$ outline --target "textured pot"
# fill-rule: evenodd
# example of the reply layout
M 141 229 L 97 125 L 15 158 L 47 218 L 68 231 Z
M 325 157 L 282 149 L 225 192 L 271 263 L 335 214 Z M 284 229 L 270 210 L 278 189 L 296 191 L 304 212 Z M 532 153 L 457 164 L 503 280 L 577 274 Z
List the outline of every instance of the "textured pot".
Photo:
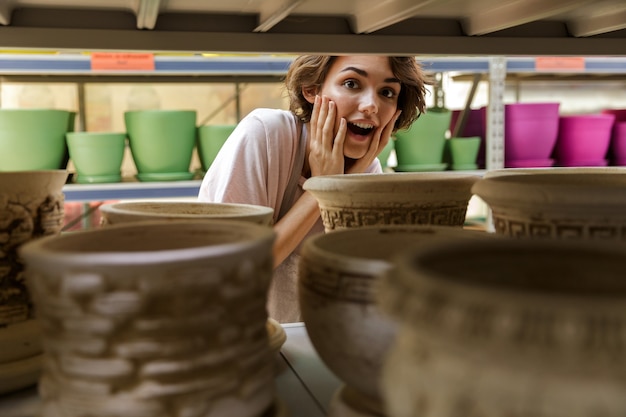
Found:
M 206 125 L 198 127 L 198 144 L 197 142 L 198 153 L 203 171 L 207 171 L 213 162 L 219 151 L 235 128 L 237 125 Z
M 473 186 L 472 191 L 490 206 L 496 233 L 511 236 L 526 236 L 534 238 L 575 239 L 597 239 L 626 240 L 626 176 L 621 168 L 564 168 L 554 173 L 547 169 L 539 169 L 535 173 L 527 172 L 496 175 L 482 179 Z
M 271 225 L 273 220 L 273 209 L 268 207 L 248 204 L 172 201 L 153 201 L 131 202 L 122 202 L 103 204 L 99 209 L 102 215 L 102 223 L 108 225 L 118 224 L 136 221 L 173 220 L 237 220 L 246 221 L 263 225 Z
M 626 324 L 626 285 L 623 278 L 626 253 L 623 245 L 608 245 L 595 242 L 535 241 L 527 239 L 503 239 L 497 240 L 448 242 L 417 251 L 407 251 L 395 259 L 395 269 L 382 280 L 379 301 L 382 309 L 398 321 L 398 335 L 383 367 L 382 387 L 389 417 L 438 417 L 442 416 L 591 417 L 597 416 L 616 417 L 626 415 L 626 352 L 622 349 Z
M 23 262 L 17 251 L 21 245 L 44 236 L 58 234 L 63 226 L 64 216 L 64 196 L 62 188 L 66 181 L 68 174 L 66 170 L 45 170 L 37 171 L 0 172 L 0 327 L 13 323 L 18 323 L 33 317 L 32 305 L 23 274 Z
M 77 172 L 76 182 L 83 183 L 98 183 L 117 182 L 121 181 L 121 170 L 126 144 L 126 133 L 104 132 L 73 132 L 66 134 L 66 138 L 70 157 L 73 162 Z
M 189 170 L 194 148 L 196 143 L 196 112 L 192 110 L 138 110 L 124 112 L 124 118 L 132 156 L 138 172 L 138 178 L 142 181 L 174 180 L 191 179 L 194 175 Z
M 409 247 L 418 247 L 431 244 L 441 239 L 471 239 L 486 233 L 441 226 L 395 225 L 380 225 L 341 230 L 312 237 L 304 241 L 299 269 L 299 298 L 302 314 L 310 340 L 322 360 L 346 385 L 339 393 L 341 398 L 333 404 L 345 403 L 348 407 L 370 415 L 381 415 L 383 408 L 382 397 L 379 387 L 382 364 L 396 335 L 396 325 L 376 306 L 376 296 L 380 279 L 392 266 L 393 256 Z M 334 415 L 332 409 L 329 414 Z
M 469 174 L 446 172 L 442 173 L 403 173 L 357 174 L 321 176 L 309 178 L 302 187 L 312 193 L 318 201 L 324 226 L 326 231 L 344 228 L 383 224 L 425 224 L 455 226 L 461 227 L 464 223 L 468 202 L 472 195 L 471 187 L 480 177 Z
M 0 150 L 0 171 L 54 170 L 65 167 L 64 165 L 67 161 L 67 149 L 65 135 L 69 128 L 70 112 L 62 110 L 48 109 L 0 109 Z
M 40 239 L 23 246 L 20 251 L 26 262 L 28 282 L 43 329 L 45 367 L 39 386 L 44 415 L 74 417 L 90 415 L 109 415 L 171 417 L 185 415 L 258 417 L 275 402 L 275 367 L 266 329 L 265 299 L 272 272 L 272 247 L 275 234 L 271 228 L 244 222 L 210 221 L 145 223 L 113 226 Z

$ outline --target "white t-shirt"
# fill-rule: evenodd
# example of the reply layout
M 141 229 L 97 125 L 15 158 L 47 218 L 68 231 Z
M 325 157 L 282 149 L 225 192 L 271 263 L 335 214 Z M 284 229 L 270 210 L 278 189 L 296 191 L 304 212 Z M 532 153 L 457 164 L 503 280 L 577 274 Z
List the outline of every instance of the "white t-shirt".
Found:
M 298 146 L 308 140 L 306 129 L 302 129 L 295 115 L 289 111 L 261 108 L 253 111 L 240 122 L 222 147 L 206 174 L 201 185 L 198 199 L 201 201 L 255 204 L 274 208 L 274 223 L 278 221 L 282 201 L 293 169 L 297 162 Z M 297 304 L 297 258 L 301 245 L 275 270 L 272 286 L 270 290 L 268 308 L 270 315 L 281 322 L 301 321 Z M 302 184 L 307 180 L 299 172 L 300 176 L 291 205 L 303 194 Z M 321 217 L 308 233 L 307 237 L 324 231 Z M 382 172 L 380 162 L 376 158 L 366 171 L 373 173 Z M 300 134 L 304 135 L 304 141 L 300 141 Z

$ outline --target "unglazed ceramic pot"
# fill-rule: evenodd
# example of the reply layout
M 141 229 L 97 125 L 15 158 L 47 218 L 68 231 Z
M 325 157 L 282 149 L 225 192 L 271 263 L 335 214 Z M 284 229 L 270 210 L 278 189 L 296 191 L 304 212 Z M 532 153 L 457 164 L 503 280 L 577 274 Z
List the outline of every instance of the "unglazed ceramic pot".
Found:
M 25 283 L 23 272 L 23 263 L 17 252 L 20 246 L 32 240 L 45 236 L 58 234 L 63 226 L 64 214 L 64 196 L 62 189 L 69 173 L 64 170 L 43 170 L 36 171 L 0 172 L 0 327 L 32 318 L 33 314 L 31 302 Z
M 327 232 L 337 229 L 382 224 L 429 224 L 461 227 L 465 219 L 468 202 L 472 195 L 471 187 L 480 177 L 476 175 L 447 172 L 440 173 L 394 173 L 333 175 L 312 177 L 304 183 L 303 188 L 312 193 L 318 201 L 324 226 Z
M 626 283 L 623 279 L 626 255 L 624 246 L 597 242 L 515 239 L 447 242 L 416 251 L 406 251 L 395 260 L 393 271 L 382 279 L 379 301 L 382 309 L 396 319 L 399 327 L 397 338 L 384 364 L 382 385 L 389 417 L 489 416 L 544 417 L 616 417 L 626 415 L 626 353 L 624 346 L 626 323 Z
M 101 205 L 99 209 L 102 214 L 102 225 L 110 225 L 136 221 L 173 220 L 196 220 L 200 219 L 215 220 L 219 219 L 248 221 L 254 223 L 265 225 L 271 225 L 273 221 L 273 209 L 269 207 L 246 204 L 179 201 L 144 201 L 140 202 L 120 202 Z
M 526 236 L 536 238 L 592 239 L 626 240 L 626 176 L 623 168 L 603 169 L 581 168 L 581 172 L 562 170 L 550 174 L 549 170 L 540 170 L 534 174 L 524 173 L 497 175 L 482 179 L 473 186 L 472 191 L 486 202 L 491 208 L 496 233 L 511 236 Z
M 366 415 L 381 415 L 383 409 L 382 398 L 379 388 L 381 367 L 388 350 L 396 336 L 396 324 L 380 312 L 375 302 L 380 277 L 392 267 L 392 260 L 396 253 L 410 247 L 424 246 L 441 239 L 463 240 L 482 236 L 486 233 L 442 226 L 408 225 L 378 225 L 340 230 L 312 237 L 304 241 L 299 271 L 299 302 L 309 338 L 322 360 L 345 384 L 329 412 L 330 416 L 340 416 L 346 414 L 335 410 L 343 403 L 344 407 Z
M 271 228 L 246 222 L 224 221 L 130 223 L 40 239 L 23 246 L 20 251 L 25 260 L 27 277 L 43 332 L 45 367 L 38 386 L 43 404 L 42 415 L 71 417 L 103 415 L 171 417 L 187 415 L 259 417 L 275 402 L 275 362 L 267 340 L 265 299 L 272 274 L 272 247 L 275 234 Z

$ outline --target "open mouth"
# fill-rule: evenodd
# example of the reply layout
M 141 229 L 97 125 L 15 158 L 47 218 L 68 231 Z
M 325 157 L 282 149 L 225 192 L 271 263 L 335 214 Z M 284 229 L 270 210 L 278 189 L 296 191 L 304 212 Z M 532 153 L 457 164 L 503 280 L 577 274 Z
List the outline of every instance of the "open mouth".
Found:
M 365 136 L 372 132 L 374 130 L 374 126 L 369 124 L 359 123 L 348 123 L 348 129 L 353 133 L 359 135 Z

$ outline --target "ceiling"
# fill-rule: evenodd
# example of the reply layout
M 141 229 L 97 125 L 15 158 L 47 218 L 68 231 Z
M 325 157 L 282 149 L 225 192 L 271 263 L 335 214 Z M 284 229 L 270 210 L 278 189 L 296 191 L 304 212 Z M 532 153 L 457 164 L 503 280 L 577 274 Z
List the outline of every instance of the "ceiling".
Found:
M 428 54 L 435 55 L 626 55 L 626 0 L 225 0 L 0 0 L 0 49 L 109 50 L 239 53 L 379 53 L 406 55 Z

